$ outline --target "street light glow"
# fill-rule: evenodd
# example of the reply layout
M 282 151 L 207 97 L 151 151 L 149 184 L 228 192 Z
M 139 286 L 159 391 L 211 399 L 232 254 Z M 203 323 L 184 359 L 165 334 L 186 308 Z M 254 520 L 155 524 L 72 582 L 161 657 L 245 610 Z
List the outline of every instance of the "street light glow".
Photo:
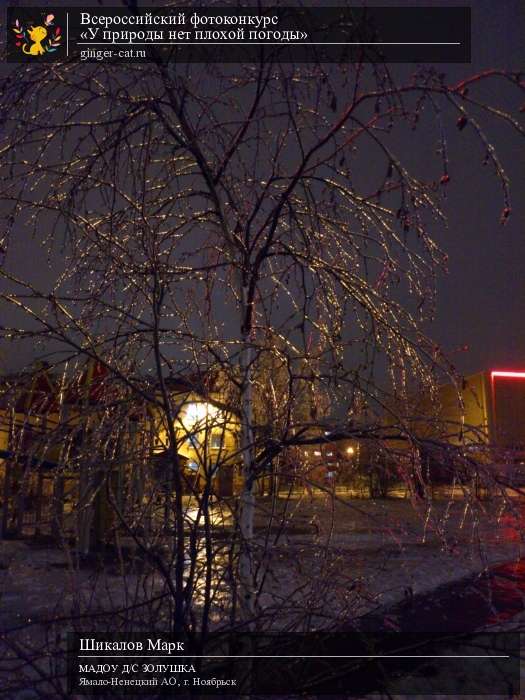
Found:
M 213 418 L 217 416 L 218 410 L 215 406 L 205 402 L 192 402 L 187 404 L 185 411 L 185 416 L 190 424 L 193 426 L 209 418 Z

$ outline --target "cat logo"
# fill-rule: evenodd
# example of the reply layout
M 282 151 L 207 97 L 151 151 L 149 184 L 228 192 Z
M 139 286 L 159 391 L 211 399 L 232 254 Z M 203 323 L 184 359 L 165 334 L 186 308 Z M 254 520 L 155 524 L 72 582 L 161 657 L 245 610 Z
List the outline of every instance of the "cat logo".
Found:
M 49 13 L 44 19 L 43 24 L 28 25 L 26 29 L 17 18 L 12 29 L 15 34 L 15 46 L 25 54 L 32 57 L 36 57 L 57 51 L 61 45 L 62 37 L 61 28 L 54 25 L 55 16 Z

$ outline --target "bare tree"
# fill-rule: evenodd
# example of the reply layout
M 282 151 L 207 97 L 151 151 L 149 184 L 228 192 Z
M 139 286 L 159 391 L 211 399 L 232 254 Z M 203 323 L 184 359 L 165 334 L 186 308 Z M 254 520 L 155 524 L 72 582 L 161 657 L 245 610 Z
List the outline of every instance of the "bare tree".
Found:
M 476 97 L 476 91 L 488 81 L 507 81 L 522 90 L 518 75 L 492 70 L 450 86 L 433 68 L 419 69 L 399 84 L 387 66 L 364 63 L 340 66 L 278 64 L 172 66 L 160 63 L 124 66 L 61 64 L 19 67 L 2 82 L 1 197 L 3 209 L 3 302 L 13 308 L 12 323 L 2 323 L 2 333 L 16 348 L 30 342 L 74 386 L 88 360 L 105 371 L 96 405 L 87 400 L 79 418 L 84 434 L 92 433 L 75 457 L 78 470 L 87 477 L 84 506 L 103 483 L 118 526 L 147 553 L 172 600 L 172 631 L 206 635 L 216 607 L 234 623 L 253 630 L 261 618 L 261 598 L 272 567 L 254 533 L 257 480 L 299 447 L 352 438 L 373 441 L 382 449 L 392 450 L 392 439 L 417 444 L 406 409 L 413 395 L 432 391 L 441 376 L 454 371 L 422 326 L 433 314 L 436 276 L 447 264 L 430 231 L 443 222 L 442 195 L 449 185 L 446 131 L 467 126 L 477 137 L 502 189 L 502 219 L 510 214 L 508 180 L 485 130 L 486 115 L 524 136 L 516 117 Z M 232 468 L 238 460 L 242 476 L 238 501 L 230 506 L 235 535 L 226 549 L 214 539 L 210 506 L 215 476 L 204 451 L 200 471 L 206 483 L 187 486 L 180 444 L 194 433 L 177 431 L 177 421 L 187 396 L 172 385 L 193 377 L 191 387 L 239 423 L 238 450 L 216 469 Z M 169 484 L 163 493 L 174 528 L 170 556 L 160 556 L 140 532 L 161 490 L 151 468 L 151 455 L 162 452 Z M 398 134 L 412 128 L 414 140 L 435 129 L 441 144 L 435 164 L 422 176 L 409 170 L 396 146 Z M 148 498 L 134 495 L 135 517 L 116 498 L 124 491 L 111 484 L 112 464 L 120 464 L 151 490 Z M 17 238 L 31 239 L 31 248 L 50 271 L 44 275 L 13 264 Z M 189 531 L 185 488 L 197 499 L 196 517 Z M 161 424 L 164 437 L 162 447 L 144 438 Z M 231 576 L 232 596 L 219 600 L 227 578 Z M 221 376 L 222 388 L 214 392 L 205 381 Z M 60 420 L 53 441 L 63 443 L 64 420 Z M 204 429 L 228 429 L 211 421 Z M 414 480 L 413 469 L 407 469 L 404 480 Z M 95 471 L 105 475 L 102 481 L 92 481 Z M 126 424 L 128 438 L 118 441 Z

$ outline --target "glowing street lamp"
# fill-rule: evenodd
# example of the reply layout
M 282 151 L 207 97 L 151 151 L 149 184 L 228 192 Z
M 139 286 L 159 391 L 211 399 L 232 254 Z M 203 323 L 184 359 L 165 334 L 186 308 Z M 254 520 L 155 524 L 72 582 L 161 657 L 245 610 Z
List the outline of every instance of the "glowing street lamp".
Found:
M 205 402 L 193 402 L 186 405 L 185 417 L 193 426 L 209 418 L 215 418 L 218 413 L 218 409 L 214 406 Z

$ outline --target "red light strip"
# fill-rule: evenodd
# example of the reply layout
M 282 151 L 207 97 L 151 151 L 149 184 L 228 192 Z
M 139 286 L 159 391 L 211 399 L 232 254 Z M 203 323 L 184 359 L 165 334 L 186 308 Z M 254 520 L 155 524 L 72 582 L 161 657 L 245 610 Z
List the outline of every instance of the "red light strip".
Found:
M 491 371 L 491 378 L 497 377 L 516 378 L 525 379 L 525 371 Z

